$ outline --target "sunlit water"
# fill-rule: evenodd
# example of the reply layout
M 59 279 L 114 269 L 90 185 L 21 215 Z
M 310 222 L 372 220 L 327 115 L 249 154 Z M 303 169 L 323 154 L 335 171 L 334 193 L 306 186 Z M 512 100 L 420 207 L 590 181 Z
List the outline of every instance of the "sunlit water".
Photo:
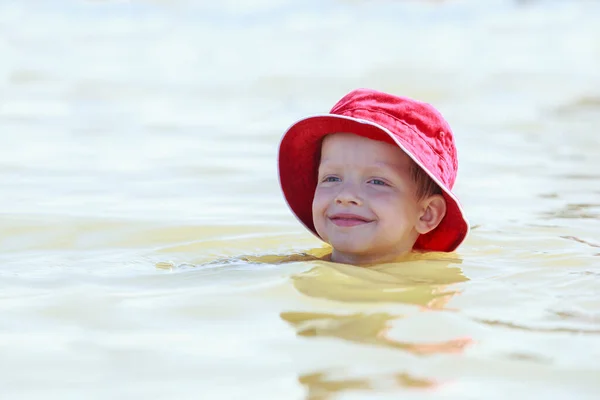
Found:
M 598 399 L 600 395 L 600 11 L 599 1 L 303 1 L 123 1 L 57 2 L 0 0 L 0 20 L 0 397 L 8 399 L 173 399 L 534 399 Z M 456 254 L 434 254 L 407 262 L 366 269 L 317 261 L 323 245 L 299 226 L 286 207 L 277 186 L 276 149 L 283 130 L 298 117 L 327 111 L 339 97 L 355 87 L 371 87 L 432 102 L 445 114 L 456 132 L 461 164 L 456 190 L 472 225 L 471 235 Z

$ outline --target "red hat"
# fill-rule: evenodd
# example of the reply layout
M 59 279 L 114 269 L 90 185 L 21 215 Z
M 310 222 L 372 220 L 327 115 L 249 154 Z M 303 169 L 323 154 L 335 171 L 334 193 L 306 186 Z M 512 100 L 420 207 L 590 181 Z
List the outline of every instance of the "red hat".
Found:
M 316 187 L 322 139 L 328 134 L 345 132 L 397 145 L 440 186 L 447 205 L 446 214 L 438 226 L 430 232 L 419 236 L 414 246 L 414 250 L 451 252 L 463 242 L 470 228 L 457 199 L 451 191 L 456 179 L 458 164 L 452 130 L 439 112 L 429 104 L 368 89 L 358 89 L 347 94 L 335 104 L 329 114 L 317 115 L 301 119 L 292 125 L 283 136 L 279 148 L 279 180 L 285 198 L 291 210 L 302 223 L 318 237 L 313 221 L 312 203 Z

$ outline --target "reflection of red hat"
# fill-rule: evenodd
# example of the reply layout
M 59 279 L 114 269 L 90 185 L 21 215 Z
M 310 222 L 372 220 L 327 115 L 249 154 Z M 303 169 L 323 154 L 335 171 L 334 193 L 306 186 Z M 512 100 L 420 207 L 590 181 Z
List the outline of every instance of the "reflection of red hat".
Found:
M 293 213 L 308 229 L 318 236 L 313 223 L 312 203 L 316 187 L 321 143 L 322 139 L 328 134 L 345 132 L 397 145 L 411 157 L 441 188 L 447 204 L 447 213 L 437 228 L 426 234 L 420 235 L 414 246 L 414 250 L 433 251 L 454 251 L 467 235 L 469 228 L 458 201 L 451 191 L 456 178 L 458 164 L 456 150 L 451 129 L 440 113 L 428 104 L 409 99 L 367 89 L 358 89 L 347 94 L 333 107 L 329 114 L 317 115 L 302 119 L 293 124 L 283 136 L 279 149 L 279 181 L 286 200 Z

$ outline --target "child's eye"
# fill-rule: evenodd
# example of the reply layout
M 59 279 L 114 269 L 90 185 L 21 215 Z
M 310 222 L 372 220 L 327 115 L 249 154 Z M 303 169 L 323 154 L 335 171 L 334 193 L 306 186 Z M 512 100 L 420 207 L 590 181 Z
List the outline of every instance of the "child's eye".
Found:
M 337 182 L 341 181 L 339 177 L 333 176 L 327 176 L 321 180 L 323 181 L 321 182 Z
M 382 180 L 378 179 L 371 179 L 369 182 L 375 185 L 379 185 L 388 186 L 387 183 Z

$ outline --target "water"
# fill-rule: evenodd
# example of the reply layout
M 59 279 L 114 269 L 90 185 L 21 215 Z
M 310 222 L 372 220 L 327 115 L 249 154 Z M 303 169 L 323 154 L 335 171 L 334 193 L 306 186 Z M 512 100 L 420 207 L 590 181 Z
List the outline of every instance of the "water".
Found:
M 3 398 L 35 399 L 126 398 L 289 399 L 488 398 L 596 399 L 600 393 L 598 358 L 600 354 L 600 141 L 595 133 L 600 123 L 600 3 L 592 1 L 483 2 L 249 1 L 242 2 L 140 1 L 41 2 L 0 0 L 0 258 L 0 391 Z M 275 152 L 283 130 L 298 117 L 328 110 L 339 97 L 355 87 L 371 87 L 432 102 L 444 113 L 456 131 L 461 166 L 456 189 L 474 229 L 456 255 L 435 254 L 403 264 L 364 269 L 313 261 L 302 252 L 318 255 L 323 246 L 293 219 L 278 191 Z

